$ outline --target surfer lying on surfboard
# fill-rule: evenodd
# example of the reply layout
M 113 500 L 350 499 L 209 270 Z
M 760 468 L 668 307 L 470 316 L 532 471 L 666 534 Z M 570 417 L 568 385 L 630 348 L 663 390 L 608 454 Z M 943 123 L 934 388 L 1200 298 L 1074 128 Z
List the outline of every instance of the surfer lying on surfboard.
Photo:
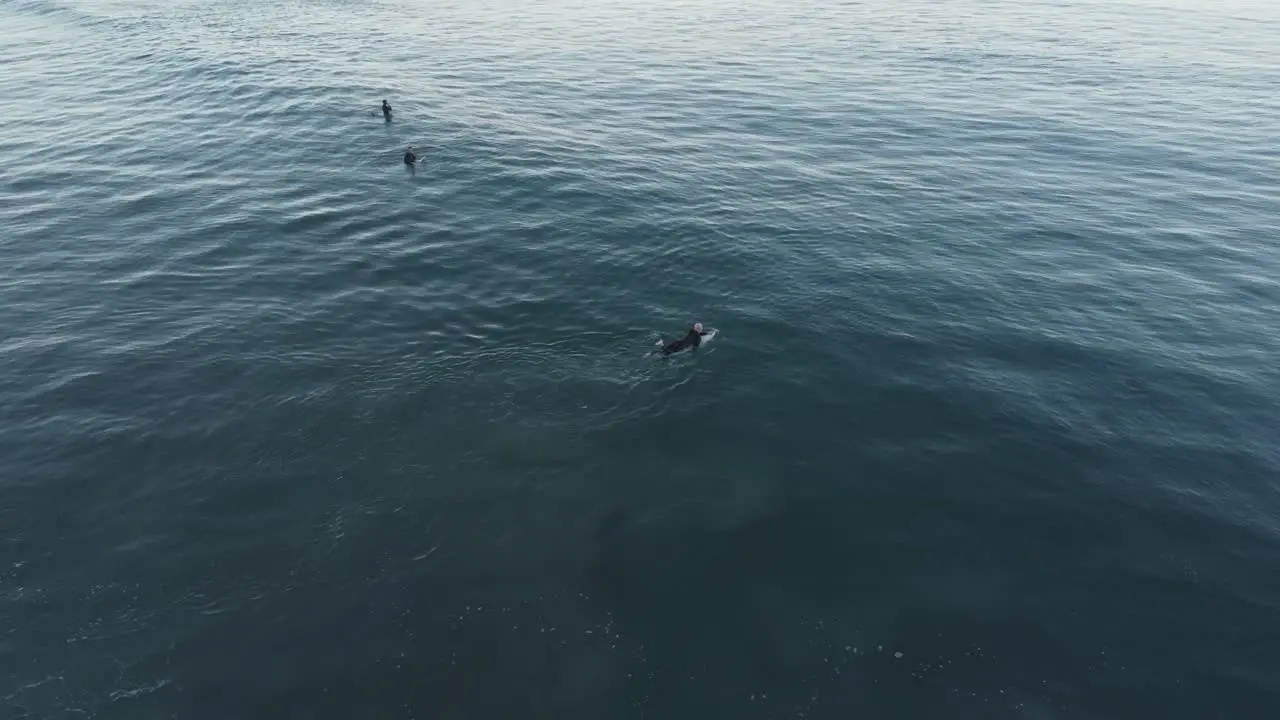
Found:
M 688 349 L 695 352 L 702 342 L 702 338 L 710 334 L 710 331 L 704 331 L 701 322 L 694 324 L 693 328 L 688 332 L 684 338 L 667 343 L 661 340 L 656 343 L 661 347 L 662 355 L 669 355 Z

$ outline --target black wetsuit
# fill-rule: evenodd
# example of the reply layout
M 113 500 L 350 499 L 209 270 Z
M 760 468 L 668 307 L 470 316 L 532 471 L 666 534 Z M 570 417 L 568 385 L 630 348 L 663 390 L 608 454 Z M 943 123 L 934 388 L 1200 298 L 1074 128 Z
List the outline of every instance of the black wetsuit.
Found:
M 382 112 L 386 120 L 390 120 L 392 115 L 392 109 L 390 105 L 384 101 L 382 107 Z
M 412 152 L 406 152 L 404 156 L 404 163 L 411 166 L 415 164 L 417 160 L 417 156 Z
M 678 340 L 665 344 L 662 349 L 663 355 L 669 355 L 686 349 L 695 350 L 700 345 L 702 337 L 709 333 L 706 331 L 700 332 L 692 328 L 683 339 Z

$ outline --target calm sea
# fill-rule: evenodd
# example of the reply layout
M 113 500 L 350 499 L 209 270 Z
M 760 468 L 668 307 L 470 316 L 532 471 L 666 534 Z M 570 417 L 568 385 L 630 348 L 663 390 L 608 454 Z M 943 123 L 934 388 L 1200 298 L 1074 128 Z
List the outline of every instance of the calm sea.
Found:
M 1280 716 L 1280 5 L 1262 0 L 0 0 L 0 718 L 144 720 L 833 719 L 1242 720 Z M 646 354 L 698 320 L 721 331 L 714 344 L 664 362 Z M 400 160 L 410 144 L 423 160 L 412 172 Z

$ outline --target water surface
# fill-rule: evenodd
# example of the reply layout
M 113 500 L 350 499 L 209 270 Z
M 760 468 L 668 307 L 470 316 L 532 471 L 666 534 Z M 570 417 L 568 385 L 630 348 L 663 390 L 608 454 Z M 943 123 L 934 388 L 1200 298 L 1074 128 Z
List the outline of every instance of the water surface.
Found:
M 1280 709 L 1280 423 L 1280 154 L 1280 14 L 1270 3 L 757 0 L 319 1 L 0 0 L 0 716 L 18 718 L 1233 718 L 1273 718 Z M 645 352 L 698 319 L 723 333 L 697 356 L 656 363 Z M 415 173 L 399 162 L 410 143 L 424 160 Z M 375 113 L 384 96 L 397 110 L 390 124 Z

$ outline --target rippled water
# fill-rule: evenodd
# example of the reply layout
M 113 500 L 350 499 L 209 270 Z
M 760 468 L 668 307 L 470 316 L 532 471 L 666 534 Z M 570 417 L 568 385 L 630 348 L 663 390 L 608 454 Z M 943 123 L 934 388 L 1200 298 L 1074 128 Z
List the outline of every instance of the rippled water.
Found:
M 1280 713 L 1280 370 L 1280 10 L 1266 2 L 548 0 L 412 1 L 0 0 L 0 716 L 19 718 L 1270 718 Z M 644 354 L 699 319 L 723 336 L 694 356 L 658 362 Z M 424 158 L 415 173 L 399 162 L 408 143 Z M 375 116 L 382 97 L 396 107 L 394 123 Z

